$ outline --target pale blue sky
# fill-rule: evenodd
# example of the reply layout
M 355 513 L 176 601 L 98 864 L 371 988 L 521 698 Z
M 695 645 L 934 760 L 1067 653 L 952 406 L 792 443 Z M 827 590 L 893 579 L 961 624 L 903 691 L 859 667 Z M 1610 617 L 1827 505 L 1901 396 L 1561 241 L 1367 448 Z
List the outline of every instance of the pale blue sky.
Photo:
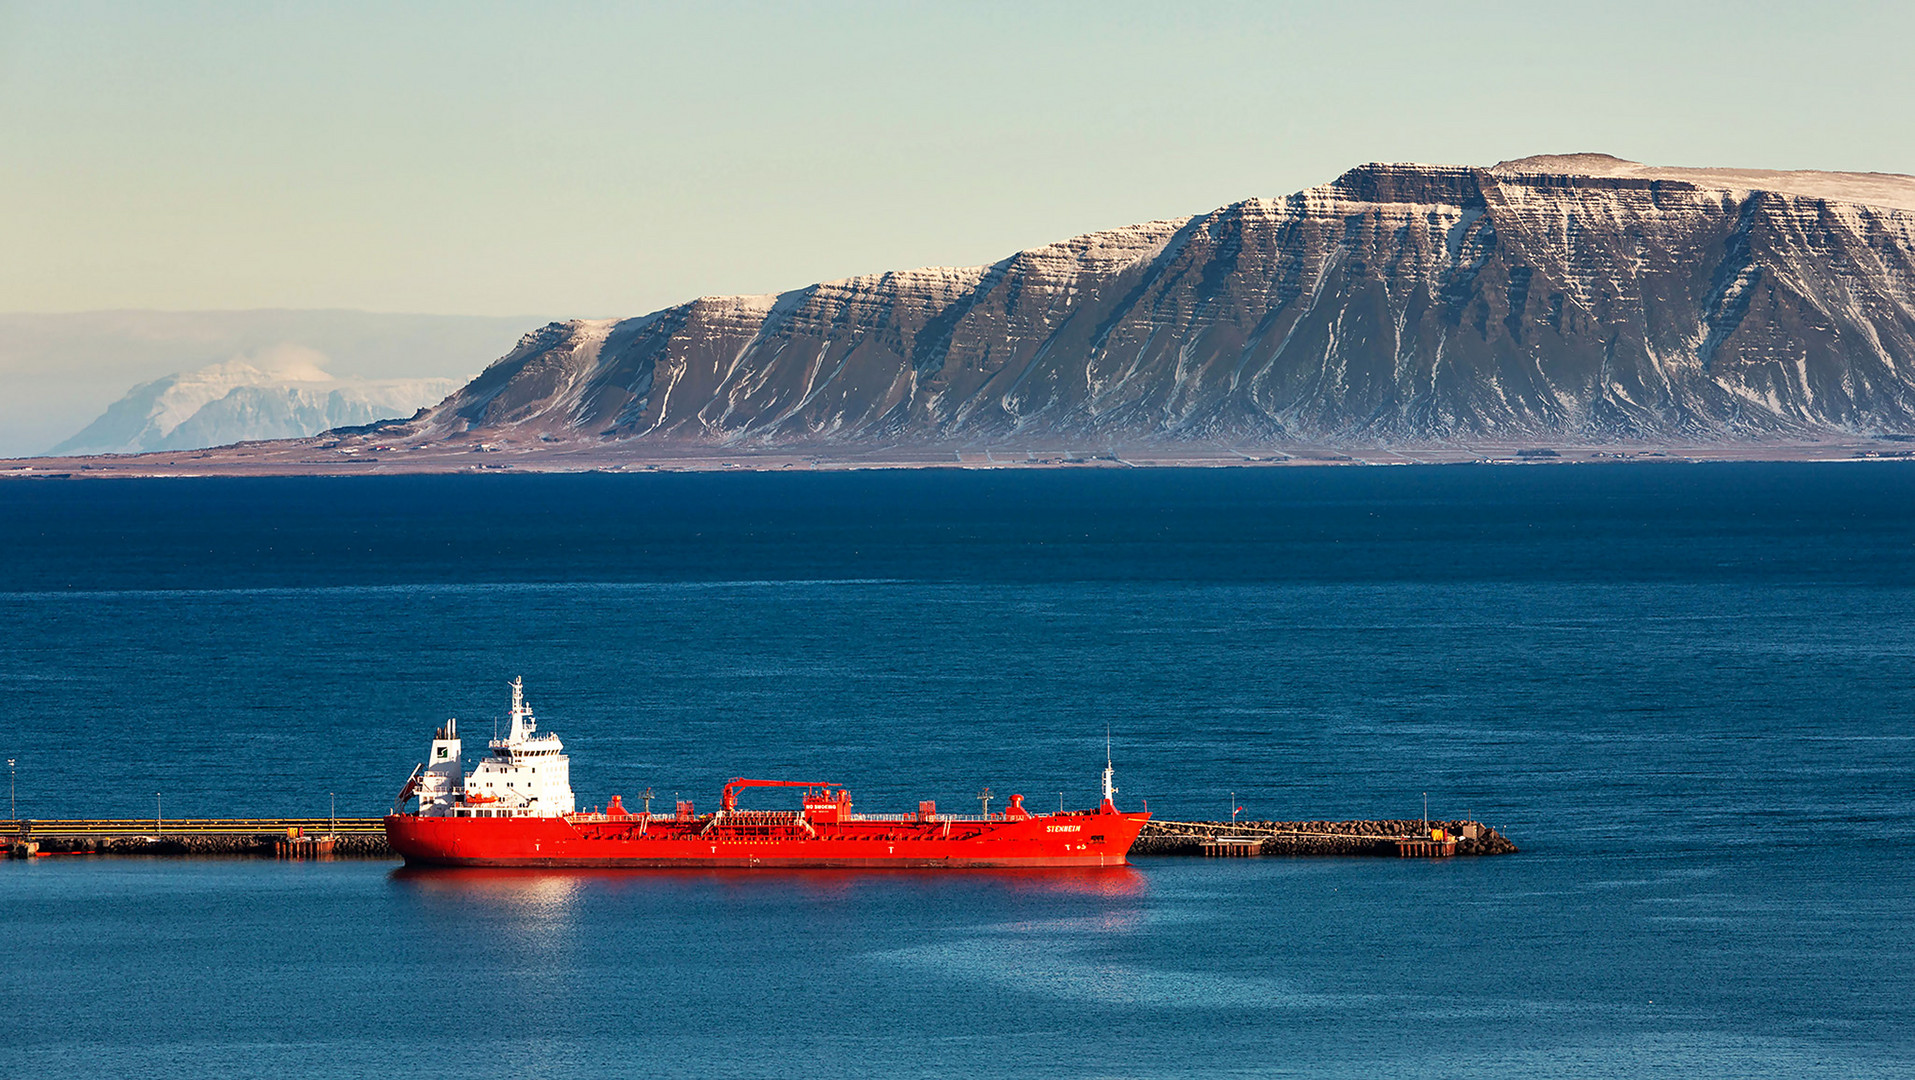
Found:
M 635 314 L 699 294 L 773 291 L 855 273 L 928 264 L 973 264 L 1086 230 L 1203 211 L 1245 196 L 1287 194 L 1369 159 L 1483 163 L 1535 153 L 1595 150 L 1658 163 L 1915 172 L 1914 4 L 1432 4 L 556 4 L 0 3 L 0 310 L 319 308 L 542 316 Z

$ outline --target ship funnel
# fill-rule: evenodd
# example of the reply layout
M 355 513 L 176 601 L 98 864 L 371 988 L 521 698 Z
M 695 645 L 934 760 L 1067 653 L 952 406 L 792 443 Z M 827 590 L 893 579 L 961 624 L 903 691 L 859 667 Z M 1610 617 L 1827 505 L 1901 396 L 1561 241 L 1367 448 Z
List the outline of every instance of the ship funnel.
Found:
M 461 743 L 457 734 L 456 719 L 448 719 L 435 733 L 423 771 L 418 775 L 416 791 L 419 798 L 419 814 L 427 816 L 436 816 L 448 813 L 462 787 Z

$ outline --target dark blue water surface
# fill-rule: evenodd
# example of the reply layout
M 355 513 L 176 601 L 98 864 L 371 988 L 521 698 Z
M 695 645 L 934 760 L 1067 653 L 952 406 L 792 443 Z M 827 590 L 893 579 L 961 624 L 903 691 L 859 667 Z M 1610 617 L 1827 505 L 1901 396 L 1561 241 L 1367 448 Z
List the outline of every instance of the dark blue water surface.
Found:
M 1476 816 L 1512 835 L 1523 854 L 1479 861 L 1143 859 L 1114 873 L 405 873 L 391 864 L 52 858 L 0 864 L 0 1075 L 1008 1076 L 1915 1076 L 1915 467 L 1879 464 L 199 480 L 0 483 L 0 752 L 18 759 L 21 816 L 114 816 L 203 816 L 381 813 L 444 717 L 459 715 L 474 746 L 504 711 L 506 679 L 521 673 L 544 724 L 566 738 L 582 803 L 651 788 L 710 803 L 726 776 L 799 774 L 843 780 L 865 810 L 905 809 L 924 797 L 961 810 L 984 784 L 1039 805 L 1091 803 L 1110 725 L 1123 803 L 1181 819 L 1227 814 L 1232 794 L 1255 817 L 1393 817 Z

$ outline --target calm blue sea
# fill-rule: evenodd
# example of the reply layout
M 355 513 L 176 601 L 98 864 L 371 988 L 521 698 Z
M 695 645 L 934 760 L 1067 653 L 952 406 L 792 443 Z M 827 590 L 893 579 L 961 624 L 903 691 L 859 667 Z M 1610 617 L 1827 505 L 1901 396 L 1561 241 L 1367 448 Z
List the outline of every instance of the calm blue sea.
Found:
M 1123 803 L 1181 817 L 1343 818 L 1470 815 L 1496 825 L 1525 849 L 1513 858 L 1438 861 L 1144 859 L 1117 873 L 407 873 L 393 864 L 54 858 L 0 864 L 0 1076 L 886 1076 L 1915 1077 L 1915 466 L 1884 463 L 397 478 L 0 482 L 0 753 L 17 759 L 20 816 L 212 816 L 382 813 L 444 717 L 483 742 L 520 674 L 543 725 L 565 737 L 582 803 L 652 789 L 710 804 L 727 776 L 798 775 L 844 781 L 864 810 L 968 806 L 981 786 L 1040 805 L 1092 803 L 1110 728 Z

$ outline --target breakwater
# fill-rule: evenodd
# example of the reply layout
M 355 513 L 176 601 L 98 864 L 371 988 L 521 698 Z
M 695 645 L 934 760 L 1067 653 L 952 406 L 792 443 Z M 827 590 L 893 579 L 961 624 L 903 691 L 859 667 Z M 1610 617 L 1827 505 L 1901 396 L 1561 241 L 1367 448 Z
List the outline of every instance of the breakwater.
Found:
M 1183 822 L 1154 820 L 1148 823 L 1129 852 L 1136 856 L 1161 856 L 1223 854 L 1252 854 L 1274 856 L 1395 856 L 1409 854 L 1476 856 L 1516 853 L 1518 847 L 1494 829 L 1475 821 L 1404 820 Z M 1432 841 L 1432 832 L 1441 831 L 1442 841 Z
M 285 843 L 290 839 L 284 832 L 257 834 L 93 836 L 53 836 L 15 842 L 9 846 L 15 854 L 71 855 L 76 854 L 204 857 L 226 856 L 286 858 Z M 397 858 L 383 835 L 340 835 L 330 836 L 332 844 L 322 857 L 345 858 Z M 313 857 L 310 853 L 299 850 L 293 857 Z M 320 837 L 308 836 L 300 839 L 315 840 Z M 22 850 L 31 844 L 33 852 Z
M 0 840 L 9 854 L 18 857 L 37 855 L 96 855 L 286 857 L 396 858 L 385 838 L 382 818 L 333 818 L 186 819 L 79 819 L 0 822 Z

